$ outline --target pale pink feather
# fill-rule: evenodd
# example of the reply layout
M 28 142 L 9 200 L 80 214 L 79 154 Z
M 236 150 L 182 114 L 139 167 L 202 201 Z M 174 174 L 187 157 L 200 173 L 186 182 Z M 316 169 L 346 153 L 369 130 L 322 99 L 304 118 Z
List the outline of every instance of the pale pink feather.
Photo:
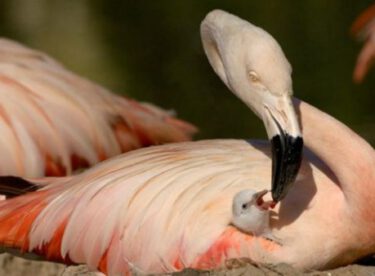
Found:
M 244 189 L 262 190 L 269 188 L 271 181 L 271 160 L 268 146 L 261 142 L 249 142 L 238 140 L 214 140 L 173 144 L 137 150 L 105 161 L 81 174 L 67 178 L 33 181 L 47 185 L 39 191 L 0 202 L 0 240 L 2 244 L 45 255 L 50 259 L 76 263 L 87 263 L 92 270 L 98 269 L 112 275 L 125 274 L 133 270 L 150 273 L 178 271 L 186 267 L 205 269 L 224 266 L 227 259 L 247 257 L 256 262 L 265 263 L 285 262 L 305 269 L 331 267 L 347 263 L 373 252 L 373 239 L 375 232 L 371 207 L 368 203 L 373 201 L 372 185 L 374 176 L 370 167 L 374 162 L 374 154 L 369 145 L 343 124 L 305 103 L 296 100 L 295 104 L 300 111 L 306 145 L 327 165 L 322 164 L 313 156 L 307 157 L 303 162 L 297 181 L 281 204 L 277 206 L 270 222 L 272 232 L 278 243 L 244 233 L 231 226 L 231 206 L 234 195 Z M 341 149 L 349 144 L 353 147 L 346 152 Z M 336 157 L 347 161 L 338 163 Z
M 13 167 L 5 166 L 0 168 L 0 174 L 14 174 L 22 176 L 37 177 L 45 174 L 54 174 L 54 170 L 48 170 L 48 166 L 54 166 L 62 174 L 69 174 L 81 165 L 92 165 L 104 159 L 126 151 L 148 145 L 189 140 L 196 130 L 194 126 L 173 117 L 168 112 L 149 104 L 143 104 L 114 94 L 102 87 L 74 74 L 46 55 L 42 53 L 28 48 L 10 40 L 0 39 L 0 115 L 8 124 L 16 138 L 17 144 L 11 141 L 0 144 L 0 150 L 5 152 L 7 147 L 15 147 L 12 151 L 18 165 Z

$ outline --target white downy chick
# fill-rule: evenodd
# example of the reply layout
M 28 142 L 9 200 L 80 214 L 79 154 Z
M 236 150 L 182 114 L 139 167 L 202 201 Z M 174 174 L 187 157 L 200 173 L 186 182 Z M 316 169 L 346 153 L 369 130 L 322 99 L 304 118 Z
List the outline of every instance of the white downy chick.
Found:
M 268 191 L 264 190 L 259 192 L 249 189 L 238 192 L 234 197 L 232 205 L 232 222 L 234 226 L 245 232 L 250 233 L 256 236 L 260 236 L 269 237 L 270 232 L 269 225 L 269 207 L 268 203 L 264 202 L 262 198 Z

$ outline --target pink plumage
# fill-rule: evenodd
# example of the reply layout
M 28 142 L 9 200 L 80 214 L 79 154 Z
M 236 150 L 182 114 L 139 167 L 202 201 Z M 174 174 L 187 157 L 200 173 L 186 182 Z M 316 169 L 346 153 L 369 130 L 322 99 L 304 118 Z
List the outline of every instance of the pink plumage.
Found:
M 373 216 L 371 210 L 372 192 L 374 156 L 368 144 L 345 126 L 331 117 L 307 104 L 296 100 L 294 105 L 299 107 L 306 145 L 318 156 L 305 157 L 297 181 L 285 199 L 273 211 L 270 227 L 275 240 L 270 240 L 245 233 L 231 225 L 231 206 L 234 195 L 245 189 L 262 190 L 269 187 L 271 159 L 268 144 L 261 142 L 249 142 L 241 140 L 212 140 L 172 144 L 136 150 L 105 161 L 79 175 L 43 180 L 45 187 L 37 191 L 0 202 L 0 244 L 27 252 L 33 252 L 44 256 L 48 259 L 68 263 L 86 263 L 91 270 L 99 270 L 110 275 L 126 275 L 132 272 L 157 273 L 179 271 L 185 268 L 210 269 L 225 266 L 227 260 L 234 258 L 247 258 L 260 263 L 288 263 L 303 269 L 322 269 L 346 264 L 371 253 L 375 231 L 372 226 Z M 350 150 L 342 151 L 344 145 L 350 145 Z M 337 163 L 337 158 L 346 162 Z
M 190 140 L 192 134 L 196 132 L 196 128 L 190 124 L 175 118 L 166 111 L 146 103 L 139 103 L 133 100 L 113 94 L 105 88 L 76 75 L 68 71 L 53 59 L 42 53 L 28 48 L 10 40 L 0 39 L 0 130 L 2 134 L 0 140 L 0 150 L 2 154 L 0 161 L 0 175 L 10 174 L 28 177 L 35 177 L 47 175 L 61 175 L 70 174 L 78 168 L 90 166 L 102 160 L 126 151 L 149 145 Z
M 25 192 L 8 188 L 30 186 L 31 190 L 42 183 L 44 187 L 36 191 L 0 201 L 0 245 L 42 255 L 51 260 L 73 263 L 83 263 L 93 270 L 99 270 L 110 275 L 126 275 L 132 272 L 157 273 L 179 271 L 185 268 L 208 269 L 225 266 L 227 260 L 234 258 L 246 258 L 258 263 L 286 263 L 302 269 L 319 269 L 330 268 L 350 263 L 375 251 L 375 217 L 372 206 L 375 201 L 374 185 L 375 175 L 374 171 L 375 157 L 372 147 L 349 128 L 327 114 L 291 96 L 290 66 L 278 45 L 271 36 L 259 28 L 223 11 L 215 10 L 206 16 L 203 35 L 205 49 L 215 70 L 226 84 L 249 106 L 261 113 L 265 104 L 267 113 L 277 116 L 266 120 L 266 128 L 274 132 L 273 125 L 281 129 L 280 121 L 286 126 L 295 119 L 294 109 L 298 111 L 305 146 L 312 152 L 307 151 L 295 182 L 271 213 L 269 221 L 269 239 L 244 232 L 232 225 L 232 206 L 235 195 L 244 190 L 263 191 L 271 186 L 271 151 L 267 143 L 259 141 L 229 140 L 213 140 L 177 143 L 139 149 L 107 160 L 78 175 L 49 179 L 28 179 L 36 185 L 22 181 L 17 185 L 9 185 L 9 178 L 0 178 L 0 192 Z M 246 73 L 251 64 L 250 79 Z M 258 59 L 260 50 L 264 58 Z

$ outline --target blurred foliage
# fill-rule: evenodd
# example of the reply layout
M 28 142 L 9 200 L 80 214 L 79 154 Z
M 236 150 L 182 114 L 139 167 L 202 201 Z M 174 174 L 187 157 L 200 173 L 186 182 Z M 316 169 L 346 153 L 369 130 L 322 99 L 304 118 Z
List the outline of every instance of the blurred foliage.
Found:
M 152 102 L 166 108 L 172 108 L 178 111 L 179 116 L 198 125 L 201 131 L 199 138 L 230 137 L 234 138 L 265 137 L 265 132 L 261 123 L 245 106 L 230 93 L 212 71 L 202 50 L 199 34 L 199 26 L 206 13 L 215 8 L 221 8 L 236 14 L 267 30 L 279 41 L 293 66 L 294 89 L 295 95 L 328 112 L 350 126 L 374 144 L 375 140 L 375 69 L 371 72 L 364 84 L 357 86 L 352 83 L 352 71 L 356 57 L 361 45 L 351 40 L 347 32 L 355 16 L 374 1 L 345 0 L 309 0 L 303 1 L 281 0 L 258 1 L 240 0 L 173 1 L 161 0 L 156 1 L 82 0 L 1 0 L 0 5 L 0 35 L 15 39 L 30 46 L 45 51 L 59 60 L 72 70 L 104 85 L 116 92 L 125 94 L 139 100 Z

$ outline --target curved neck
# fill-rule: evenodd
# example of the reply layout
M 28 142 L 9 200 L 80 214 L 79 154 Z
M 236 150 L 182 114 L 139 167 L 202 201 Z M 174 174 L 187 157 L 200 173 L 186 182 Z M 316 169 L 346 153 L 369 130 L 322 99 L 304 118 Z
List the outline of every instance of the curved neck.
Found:
M 375 190 L 375 186 L 371 188 L 375 179 L 375 156 L 373 148 L 367 142 L 345 125 L 329 115 L 298 99 L 294 98 L 293 102 L 296 110 L 300 118 L 305 145 L 327 165 L 335 175 L 344 194 L 349 201 L 353 199 L 358 199 L 362 201 L 368 197 L 368 200 L 375 199 L 375 193 L 371 190 Z

